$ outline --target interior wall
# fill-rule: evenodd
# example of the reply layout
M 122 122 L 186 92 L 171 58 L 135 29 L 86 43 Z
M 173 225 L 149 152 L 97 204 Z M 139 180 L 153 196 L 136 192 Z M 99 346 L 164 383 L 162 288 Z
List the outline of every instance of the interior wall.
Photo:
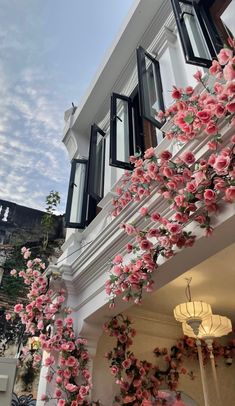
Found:
M 134 339 L 134 343 L 130 350 L 134 352 L 137 358 L 141 360 L 145 359 L 151 362 L 159 365 L 159 360 L 162 358 L 157 359 L 152 352 L 157 347 L 161 348 L 166 347 L 169 349 L 175 344 L 177 339 L 182 338 L 182 332 L 181 327 L 174 322 L 170 322 L 166 319 L 162 322 L 150 319 L 136 318 L 132 318 L 137 334 Z M 107 352 L 111 350 L 114 345 L 115 340 L 109 337 L 104 333 L 101 337 L 98 344 L 96 355 L 94 359 L 93 370 L 93 392 L 92 396 L 93 400 L 100 400 L 103 406 L 108 406 L 112 405 L 114 394 L 118 393 L 119 387 L 115 382 L 114 378 L 109 371 L 108 362 L 104 355 Z M 192 398 L 193 398 L 198 406 L 204 406 L 203 394 L 202 389 L 199 366 L 197 361 L 185 359 L 184 365 L 189 371 L 194 371 L 195 379 L 191 380 L 188 376 L 181 375 L 177 389 L 184 392 Z M 218 378 L 222 396 L 223 403 L 226 405 L 235 405 L 235 386 L 234 382 L 235 370 L 235 365 L 230 366 L 226 366 L 222 358 L 218 364 L 217 370 Z M 206 373 L 213 405 L 213 381 L 209 362 L 206 366 Z

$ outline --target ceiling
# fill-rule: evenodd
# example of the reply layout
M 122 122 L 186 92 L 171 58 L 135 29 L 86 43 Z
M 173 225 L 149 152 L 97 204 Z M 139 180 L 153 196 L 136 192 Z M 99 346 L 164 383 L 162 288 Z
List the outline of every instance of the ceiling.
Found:
M 223 315 L 228 317 L 235 323 L 235 244 L 233 244 L 209 258 L 158 290 L 144 298 L 142 304 L 142 309 L 162 314 L 173 315 L 173 309 L 178 304 L 187 301 L 185 294 L 186 282 L 185 278 L 192 278 L 191 286 L 192 300 L 201 300 L 211 304 L 213 313 Z

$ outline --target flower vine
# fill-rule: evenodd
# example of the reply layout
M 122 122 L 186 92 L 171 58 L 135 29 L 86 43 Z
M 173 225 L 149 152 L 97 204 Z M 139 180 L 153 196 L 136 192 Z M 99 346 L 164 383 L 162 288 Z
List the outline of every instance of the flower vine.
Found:
M 128 301 L 132 298 L 138 304 L 141 300 L 143 290 L 151 292 L 153 284 L 153 273 L 158 267 L 160 257 L 170 258 L 182 248 L 191 246 L 195 243 L 196 236 L 186 230 L 186 225 L 193 220 L 204 230 L 206 236 L 210 236 L 213 231 L 211 221 L 213 217 L 219 210 L 221 200 L 233 204 L 235 200 L 235 133 L 221 150 L 221 145 L 224 139 L 220 131 L 220 121 L 226 120 L 231 134 L 235 124 L 235 82 L 235 63 L 234 51 L 229 49 L 222 49 L 218 57 L 218 61 L 213 61 L 208 78 L 203 78 L 200 72 L 195 73 L 196 78 L 204 87 L 205 91 L 199 94 L 192 87 L 188 87 L 184 90 L 174 87 L 172 95 L 176 101 L 165 113 L 161 112 L 159 117 L 172 119 L 172 130 L 166 133 L 166 137 L 177 140 L 184 144 L 190 143 L 194 139 L 199 136 L 205 135 L 208 149 L 203 158 L 197 159 L 194 153 L 188 150 L 174 157 L 170 151 L 161 151 L 160 156 L 156 154 L 154 148 L 149 148 L 145 153 L 143 158 L 134 155 L 130 159 L 134 166 L 133 171 L 125 174 L 122 183 L 122 187 L 118 186 L 116 190 L 119 197 L 113 200 L 114 210 L 113 215 L 117 216 L 130 201 L 138 201 L 147 196 L 152 192 L 156 199 L 156 206 L 159 196 L 163 197 L 174 213 L 169 220 L 153 209 L 149 211 L 145 206 L 140 209 L 141 215 L 147 220 L 149 225 L 143 228 L 139 228 L 133 224 L 122 224 L 123 231 L 134 238 L 134 243 L 126 246 L 127 253 L 131 253 L 135 255 L 129 262 L 125 261 L 121 255 L 117 255 L 112 262 L 110 277 L 106 284 L 106 293 L 111 296 L 111 307 L 113 303 L 112 298 L 124 293 L 123 300 Z M 211 77 L 218 80 L 210 87 Z M 234 43 L 230 39 L 230 43 L 234 48 Z
M 134 354 L 129 348 L 133 343 L 133 338 L 137 332 L 133 329 L 131 320 L 126 316 L 119 314 L 104 325 L 104 330 L 110 337 L 114 337 L 117 341 L 113 349 L 104 355 L 109 360 L 111 374 L 115 377 L 116 382 L 120 387 L 120 394 L 115 397 L 115 404 L 121 406 L 127 405 L 132 406 L 152 406 L 152 400 L 159 402 L 157 404 L 164 404 L 166 394 L 162 388 L 166 387 L 171 391 L 175 392 L 176 400 L 180 400 L 180 394 L 177 390 L 181 375 L 186 375 L 194 381 L 195 377 L 193 371 L 189 371 L 184 366 L 185 359 L 197 360 L 197 353 L 196 340 L 185 336 L 184 338 L 180 339 L 171 347 L 170 351 L 166 348 L 160 349 L 157 347 L 153 351 L 157 359 L 163 358 L 165 362 L 165 370 L 161 369 L 158 365 L 154 365 L 145 360 L 143 361 L 137 359 Z M 213 345 L 213 351 L 216 361 L 219 357 L 223 357 L 228 365 L 231 365 L 231 360 L 235 355 L 235 340 L 231 340 L 227 345 L 223 346 L 214 340 Z M 204 363 L 208 361 L 210 356 L 206 343 L 202 340 L 202 352 Z M 171 405 L 177 404 L 173 398 Z
M 15 305 L 14 310 L 15 315 L 19 315 L 22 323 L 25 327 L 25 334 L 32 336 L 38 335 L 41 347 L 33 350 L 33 366 L 40 368 L 42 361 L 42 351 L 50 353 L 43 361 L 43 365 L 49 368 L 46 377 L 49 383 L 53 381 L 54 394 L 48 395 L 43 395 L 41 400 L 48 401 L 54 398 L 58 406 L 87 406 L 91 404 L 87 399 L 91 386 L 91 377 L 88 367 L 89 355 L 86 347 L 87 341 L 82 338 L 76 338 L 70 309 L 64 307 L 65 297 L 65 290 L 61 289 L 57 292 L 49 288 L 48 278 L 43 273 L 46 265 L 38 258 L 31 260 L 29 258 L 31 254 L 29 249 L 22 247 L 22 254 L 27 261 L 25 270 L 19 271 L 18 276 L 23 278 L 25 284 L 28 288 L 28 295 L 29 303 L 25 305 L 21 304 Z M 24 347 L 22 358 L 26 357 L 29 352 L 29 348 Z M 5 316 L 8 320 L 15 316 L 9 313 Z M 12 269 L 11 274 L 17 277 L 17 271 Z

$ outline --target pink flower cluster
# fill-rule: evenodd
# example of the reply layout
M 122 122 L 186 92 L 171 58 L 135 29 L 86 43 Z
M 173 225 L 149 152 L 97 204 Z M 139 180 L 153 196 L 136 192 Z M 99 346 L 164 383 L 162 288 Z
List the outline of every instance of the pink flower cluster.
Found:
M 40 259 L 37 258 L 32 260 L 28 260 L 26 269 L 19 272 L 18 275 L 24 279 L 24 283 L 29 287 L 28 297 L 29 301 L 28 305 L 19 304 L 15 305 L 14 310 L 20 317 L 22 322 L 26 328 L 26 332 L 30 335 L 38 335 L 40 340 L 41 350 L 46 350 L 50 355 L 44 360 L 44 365 L 48 367 L 48 371 L 46 378 L 49 383 L 53 380 L 55 388 L 53 399 L 57 399 L 57 406 L 87 406 L 90 404 L 87 399 L 91 386 L 91 376 L 87 366 L 89 360 L 89 356 L 86 346 L 86 340 L 81 338 L 76 338 L 73 326 L 73 320 L 70 316 L 71 310 L 64 307 L 65 297 L 65 292 L 62 288 L 58 293 L 49 288 L 49 282 L 47 277 L 41 273 L 46 268 Z M 42 357 L 39 351 L 35 351 L 33 355 L 35 367 L 40 367 Z M 30 257 L 30 251 L 24 247 L 21 252 L 26 260 Z M 48 395 L 43 395 L 41 400 L 48 401 L 51 399 Z M 17 272 L 13 271 L 11 275 L 16 276 Z M 25 348 L 24 352 L 26 356 L 28 352 Z
M 113 350 L 104 356 L 110 361 L 110 372 L 115 378 L 116 383 L 120 386 L 120 395 L 115 397 L 115 405 L 122 405 L 126 404 L 136 406 L 143 405 L 145 400 L 150 400 L 151 394 L 151 390 L 158 386 L 151 382 L 151 389 L 149 386 L 150 380 L 149 375 L 152 371 L 152 364 L 146 361 L 139 361 L 129 349 L 132 344 L 132 339 L 136 333 L 134 329 L 132 328 L 130 319 L 120 314 L 104 325 L 104 331 L 111 337 L 116 337 L 117 342 Z
M 165 134 L 170 139 L 174 138 L 183 143 L 187 143 L 196 137 L 199 133 L 203 132 L 212 137 L 213 141 L 208 145 L 214 150 L 220 141 L 221 136 L 219 132 L 219 120 L 227 118 L 232 125 L 234 125 L 234 121 L 235 103 L 234 99 L 235 91 L 235 70 L 234 65 L 235 59 L 233 49 L 222 49 L 218 56 L 218 60 L 214 60 L 209 70 L 209 76 L 203 78 L 201 72 L 198 71 L 194 76 L 198 82 L 202 83 L 205 91 L 198 94 L 191 86 L 185 89 L 173 88 L 172 95 L 175 103 L 167 109 L 165 113 L 160 112 L 159 119 L 166 118 L 171 118 L 173 122 L 173 129 Z M 209 87 L 209 77 L 215 77 L 213 87 Z
M 163 371 L 158 365 L 154 365 L 145 360 L 143 361 L 137 359 L 134 354 L 129 349 L 132 344 L 132 340 L 136 333 L 129 318 L 121 314 L 117 315 L 104 325 L 104 331 L 111 337 L 117 338 L 113 349 L 105 355 L 110 364 L 110 372 L 115 378 L 116 383 L 120 386 L 120 394 L 115 397 L 115 405 L 144 406 L 152 406 L 152 398 L 159 403 L 156 404 L 164 404 L 164 394 L 161 390 L 162 385 L 166 384 L 171 391 L 176 391 L 179 381 L 181 375 L 188 375 L 191 379 L 195 379 L 193 373 L 188 371 L 183 365 L 183 356 L 191 357 L 192 352 L 196 359 L 195 345 L 195 341 L 188 338 L 179 341 L 172 347 L 170 353 L 166 348 L 162 349 L 157 348 L 153 351 L 157 358 L 163 357 L 165 362 L 165 367 Z M 171 406 L 175 405 L 175 400 L 172 400 Z
M 218 80 L 210 90 L 199 71 L 196 75 L 197 80 L 203 83 L 206 91 L 197 96 L 194 91 L 191 86 L 184 90 L 173 88 L 172 96 L 176 101 L 167 111 L 165 115 L 173 120 L 173 130 L 165 135 L 169 138 L 175 138 L 184 143 L 188 143 L 200 133 L 205 133 L 208 141 L 208 151 L 205 157 L 197 160 L 193 153 L 188 149 L 175 158 L 168 150 L 162 152 L 157 157 L 154 148 L 149 148 L 145 153 L 143 158 L 134 155 L 130 159 L 134 166 L 133 171 L 125 174 L 122 180 L 122 185 L 117 187 L 118 197 L 113 200 L 114 210 L 112 215 L 117 216 L 130 201 L 139 201 L 151 193 L 156 195 L 156 203 L 155 208 L 148 212 L 147 208 L 142 207 L 140 212 L 148 221 L 149 226 L 139 230 L 132 224 L 126 224 L 122 226 L 126 234 L 135 236 L 135 244 L 128 244 L 126 248 L 128 253 L 132 253 L 136 256 L 128 263 L 123 261 L 119 264 L 113 262 L 109 279 L 106 284 L 106 293 L 114 297 L 124 292 L 123 299 L 127 301 L 134 297 L 136 304 L 140 302 L 143 289 L 151 291 L 152 287 L 152 273 L 157 268 L 159 255 L 169 258 L 177 252 L 178 248 L 192 246 L 196 237 L 185 232 L 185 227 L 189 221 L 195 220 L 208 237 L 212 232 L 211 219 L 219 211 L 221 202 L 235 203 L 235 133 L 225 147 L 221 149 L 222 138 L 219 132 L 219 120 L 225 118 L 232 129 L 235 123 L 233 107 L 235 94 L 234 73 L 234 59 L 232 50 L 221 50 L 218 58 L 219 62 L 214 61 L 210 71 L 210 75 L 215 75 Z M 170 220 L 161 216 L 156 210 L 159 193 L 167 202 L 173 211 L 173 215 Z
M 132 188 L 133 200 L 137 194 L 139 200 L 138 189 L 139 185 L 149 192 L 156 185 L 159 193 L 166 199 L 174 213 L 170 220 L 162 216 L 158 212 L 151 210 L 150 214 L 145 206 L 140 209 L 140 214 L 149 220 L 149 225 L 142 230 L 131 224 L 122 224 L 125 233 L 134 237 L 135 242 L 126 246 L 127 252 L 135 255 L 128 263 L 119 255 L 113 260 L 109 279 L 106 283 L 106 293 L 114 297 L 124 293 L 123 300 L 128 301 L 133 298 L 136 303 L 140 303 L 143 289 L 151 292 L 153 284 L 153 272 L 158 268 L 158 259 L 160 255 L 166 258 L 171 258 L 180 248 L 192 246 L 195 241 L 195 236 L 185 231 L 185 227 L 190 220 L 195 220 L 208 236 L 212 233 L 211 218 L 219 209 L 219 201 L 223 199 L 232 204 L 235 200 L 235 154 L 235 136 L 232 136 L 229 144 L 217 153 L 211 153 L 208 159 L 201 159 L 197 162 L 193 152 L 187 151 L 180 155 L 175 162 L 171 160 L 171 152 L 163 151 L 160 157 L 156 157 L 152 150 L 146 152 L 146 156 L 151 157 L 141 161 L 141 167 L 138 159 L 137 169 L 142 171 L 139 179 L 137 188 Z M 131 178 L 132 186 L 137 186 L 136 181 L 135 169 Z
M 155 211 L 150 216 L 146 209 L 142 207 L 141 211 L 144 216 L 151 219 L 153 225 L 144 230 L 140 230 L 133 226 L 128 224 L 122 226 L 126 234 L 135 236 L 135 243 L 126 245 L 127 251 L 136 255 L 136 257 L 131 259 L 127 264 L 121 255 L 117 255 L 114 259 L 112 263 L 109 280 L 106 283 L 106 293 L 114 297 L 118 295 L 123 295 L 123 300 L 126 301 L 133 299 L 136 304 L 140 303 L 143 290 L 151 293 L 153 286 L 153 272 L 158 268 L 157 260 L 160 255 L 166 258 L 172 257 L 175 253 L 175 249 L 185 247 L 189 247 L 194 244 L 195 238 L 191 233 L 184 230 L 182 224 L 178 221 L 168 220 Z

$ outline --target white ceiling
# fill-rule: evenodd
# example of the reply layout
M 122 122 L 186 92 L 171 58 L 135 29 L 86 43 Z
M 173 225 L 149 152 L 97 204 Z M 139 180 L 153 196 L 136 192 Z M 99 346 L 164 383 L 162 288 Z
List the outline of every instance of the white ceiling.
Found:
M 191 286 L 192 300 L 201 300 L 211 304 L 213 313 L 223 315 L 228 317 L 235 322 L 235 243 L 209 258 L 158 290 L 144 298 L 142 304 L 142 309 L 162 314 L 173 315 L 173 309 L 178 304 L 187 301 L 185 294 L 186 283 L 185 278 L 192 278 Z

